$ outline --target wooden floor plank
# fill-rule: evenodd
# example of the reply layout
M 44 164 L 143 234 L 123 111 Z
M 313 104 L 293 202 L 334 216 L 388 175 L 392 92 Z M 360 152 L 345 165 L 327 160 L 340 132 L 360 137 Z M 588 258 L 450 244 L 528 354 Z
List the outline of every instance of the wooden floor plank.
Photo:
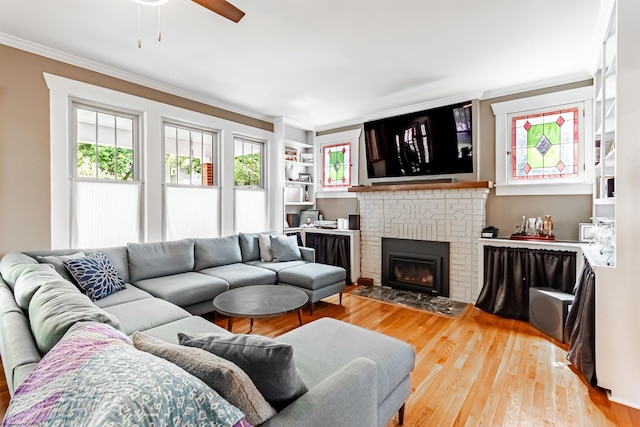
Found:
M 405 340 L 415 348 L 417 365 L 412 375 L 412 393 L 406 403 L 405 426 L 415 427 L 430 426 L 592 426 L 640 426 L 640 411 L 609 401 L 604 391 L 590 386 L 567 364 L 565 346 L 531 327 L 528 323 L 487 314 L 473 307 L 469 308 L 460 320 L 352 295 L 344 294 L 342 306 L 338 305 L 338 296 L 330 297 L 316 305 L 313 317 L 308 310 L 303 311 L 304 324 L 322 317 L 335 318 Z M 298 327 L 298 315 L 292 314 L 272 319 L 256 319 L 253 333 L 274 337 Z M 10 400 L 3 377 L 0 381 L 0 414 L 4 415 Z M 234 322 L 234 332 L 245 333 L 249 330 L 249 320 L 239 319 Z M 221 326 L 226 327 L 226 319 L 207 316 Z M 396 415 L 387 427 L 398 426 L 398 420 Z

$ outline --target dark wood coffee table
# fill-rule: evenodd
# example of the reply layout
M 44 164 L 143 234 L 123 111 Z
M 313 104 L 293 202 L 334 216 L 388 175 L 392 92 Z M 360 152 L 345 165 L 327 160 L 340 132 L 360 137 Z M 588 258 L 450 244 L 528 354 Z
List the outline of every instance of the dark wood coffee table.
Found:
M 290 286 L 280 285 L 253 285 L 233 289 L 222 293 L 214 298 L 213 302 L 214 310 L 228 317 L 227 329 L 232 332 L 233 319 L 237 317 L 250 318 L 250 332 L 252 332 L 254 318 L 260 318 L 273 317 L 297 311 L 300 325 L 302 325 L 302 318 L 301 309 L 308 303 L 308 296 L 304 291 Z

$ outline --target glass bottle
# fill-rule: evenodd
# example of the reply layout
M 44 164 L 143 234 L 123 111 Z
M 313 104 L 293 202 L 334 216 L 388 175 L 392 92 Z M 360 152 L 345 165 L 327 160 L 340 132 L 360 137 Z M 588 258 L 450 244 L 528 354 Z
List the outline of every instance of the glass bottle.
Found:
M 551 237 L 552 235 L 553 226 L 553 222 L 551 218 L 551 215 L 544 215 L 543 228 L 543 234 L 547 237 Z

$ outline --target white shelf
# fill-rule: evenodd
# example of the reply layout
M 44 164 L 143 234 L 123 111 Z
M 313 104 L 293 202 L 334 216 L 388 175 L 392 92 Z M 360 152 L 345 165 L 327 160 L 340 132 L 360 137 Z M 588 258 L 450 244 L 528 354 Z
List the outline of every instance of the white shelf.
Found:
M 290 206 L 312 206 L 315 204 L 312 202 L 285 202 L 285 205 Z
M 596 205 L 615 205 L 615 197 L 607 197 L 605 198 L 595 198 L 593 199 L 593 203 Z
M 305 142 L 302 142 L 289 139 L 285 139 L 284 142 L 285 146 L 293 146 L 294 148 L 305 149 L 312 149 L 313 147 L 314 146 Z
M 285 164 L 291 166 L 309 167 L 313 167 L 314 165 L 314 163 L 307 163 L 295 161 L 287 160 L 285 160 Z
M 312 182 L 308 182 L 294 181 L 285 181 L 285 185 L 304 186 L 311 186 L 316 185 Z

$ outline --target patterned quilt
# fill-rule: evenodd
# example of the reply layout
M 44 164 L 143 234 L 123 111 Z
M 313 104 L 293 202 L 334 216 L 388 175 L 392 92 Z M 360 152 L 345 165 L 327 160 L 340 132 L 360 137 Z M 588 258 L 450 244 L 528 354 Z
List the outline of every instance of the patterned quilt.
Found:
M 170 426 L 251 427 L 241 411 L 230 404 L 205 384 L 173 364 L 150 354 L 136 350 L 127 336 L 108 325 L 93 323 L 72 328 L 56 346 L 46 354 L 30 375 L 17 389 L 11 401 L 2 426 Z

